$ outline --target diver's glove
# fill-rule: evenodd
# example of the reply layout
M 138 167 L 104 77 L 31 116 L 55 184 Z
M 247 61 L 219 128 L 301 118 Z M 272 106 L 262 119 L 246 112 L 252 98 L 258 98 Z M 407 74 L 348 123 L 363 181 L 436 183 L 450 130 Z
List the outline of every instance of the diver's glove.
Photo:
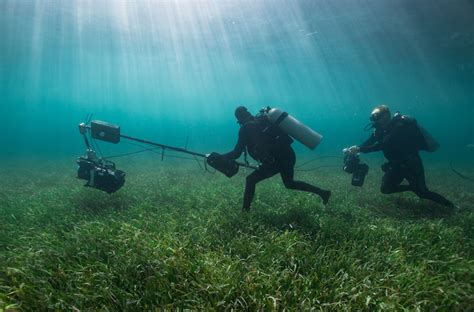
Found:
M 360 151 L 360 147 L 355 145 L 347 148 L 342 149 L 344 154 L 349 154 L 354 155 L 359 153 Z

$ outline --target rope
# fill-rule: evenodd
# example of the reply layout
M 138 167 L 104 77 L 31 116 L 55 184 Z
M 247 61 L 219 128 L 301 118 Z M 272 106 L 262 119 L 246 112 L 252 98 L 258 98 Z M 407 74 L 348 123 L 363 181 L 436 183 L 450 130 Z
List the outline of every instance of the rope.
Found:
M 308 164 L 317 160 L 329 158 L 333 158 L 342 160 L 343 158 L 339 156 L 329 155 L 325 155 L 327 156 L 323 156 L 317 157 L 315 158 L 305 162 L 296 166 L 295 167 L 295 168 L 299 168 L 304 166 Z
M 306 172 L 313 171 L 323 168 L 340 167 L 339 165 L 321 165 L 323 166 L 314 167 L 316 168 L 304 169 L 300 169 L 294 171 L 301 172 Z
M 454 168 L 451 162 L 450 161 L 450 166 L 452 171 L 457 175 L 463 179 L 468 180 L 466 181 L 474 182 L 474 179 L 465 175 L 454 169 Z

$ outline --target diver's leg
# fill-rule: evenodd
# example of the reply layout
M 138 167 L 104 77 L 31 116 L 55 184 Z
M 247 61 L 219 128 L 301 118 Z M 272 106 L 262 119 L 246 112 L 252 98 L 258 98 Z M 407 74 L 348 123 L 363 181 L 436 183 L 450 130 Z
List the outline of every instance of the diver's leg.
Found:
M 318 195 L 322 198 L 324 204 L 328 204 L 327 203 L 331 195 L 331 191 L 322 189 L 305 182 L 299 181 L 294 181 L 294 174 L 295 156 L 294 151 L 288 155 L 287 162 L 281 164 L 280 169 L 280 174 L 283 182 L 286 188 L 290 189 L 297 190 L 314 193 Z
M 454 204 L 443 196 L 437 193 L 431 191 L 427 188 L 423 164 L 421 158 L 417 157 L 410 163 L 410 171 L 408 175 L 407 174 L 407 179 L 414 193 L 421 198 L 430 200 L 442 205 L 450 207 L 454 207 Z
M 398 193 L 412 190 L 410 186 L 406 185 L 399 185 L 404 180 L 404 176 L 401 168 L 397 166 L 393 166 L 387 170 L 383 177 L 381 186 L 380 191 L 384 194 Z
M 253 172 L 246 178 L 246 182 L 243 201 L 243 210 L 247 212 L 250 208 L 255 192 L 256 185 L 257 183 L 274 175 L 278 172 L 274 167 L 266 165 L 261 165 L 258 169 Z

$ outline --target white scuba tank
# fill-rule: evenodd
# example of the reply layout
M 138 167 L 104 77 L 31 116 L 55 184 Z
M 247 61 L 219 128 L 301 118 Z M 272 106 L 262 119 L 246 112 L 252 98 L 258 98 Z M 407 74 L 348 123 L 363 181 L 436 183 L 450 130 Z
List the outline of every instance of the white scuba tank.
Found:
M 277 108 L 271 108 L 266 110 L 266 115 L 268 119 L 272 124 L 276 124 L 283 132 L 289 135 L 299 142 L 307 147 L 312 150 L 316 148 L 322 140 L 323 136 L 305 125 L 287 113 Z

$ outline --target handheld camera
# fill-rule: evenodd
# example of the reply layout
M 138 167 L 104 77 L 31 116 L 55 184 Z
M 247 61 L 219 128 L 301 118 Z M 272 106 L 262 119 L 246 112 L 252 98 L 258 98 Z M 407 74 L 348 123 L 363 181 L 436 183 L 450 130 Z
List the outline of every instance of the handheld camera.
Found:
M 364 183 L 366 175 L 367 175 L 369 170 L 369 166 L 360 162 L 359 154 L 350 154 L 346 148 L 343 152 L 345 153 L 343 170 L 348 173 L 353 175 L 352 176 L 351 184 L 354 186 L 362 187 Z

